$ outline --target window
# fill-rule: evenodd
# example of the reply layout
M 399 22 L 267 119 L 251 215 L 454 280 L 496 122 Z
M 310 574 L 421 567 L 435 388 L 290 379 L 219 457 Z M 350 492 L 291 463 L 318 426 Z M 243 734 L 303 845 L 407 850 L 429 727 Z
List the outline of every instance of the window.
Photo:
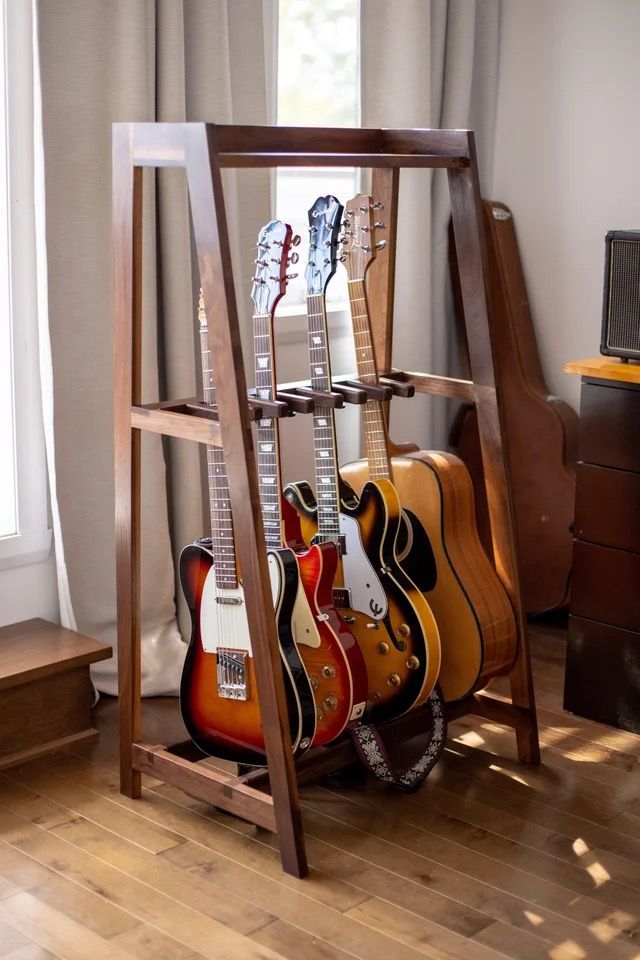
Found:
M 51 538 L 48 522 L 46 466 L 41 408 L 36 293 L 33 147 L 34 126 L 31 4 L 0 0 L 0 400 L 0 568 L 41 561 L 49 554 Z
M 321 4 L 304 0 L 279 0 L 279 17 L 277 122 L 282 125 L 327 126 L 359 126 L 359 0 L 326 0 Z M 276 177 L 276 211 L 279 218 L 289 223 L 304 240 L 308 237 L 307 211 L 319 195 L 333 194 L 344 203 L 357 192 L 357 171 L 353 168 L 280 168 Z M 297 279 L 289 284 L 286 304 L 297 307 L 305 300 L 304 259 L 301 255 Z M 346 273 L 340 268 L 327 289 L 328 306 L 347 301 Z

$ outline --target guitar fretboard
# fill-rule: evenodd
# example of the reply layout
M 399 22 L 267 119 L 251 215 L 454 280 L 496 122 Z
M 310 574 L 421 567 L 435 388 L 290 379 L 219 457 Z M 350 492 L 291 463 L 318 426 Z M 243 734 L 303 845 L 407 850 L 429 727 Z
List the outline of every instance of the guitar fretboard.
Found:
M 340 508 L 337 469 L 337 451 L 333 408 L 315 405 L 313 419 L 315 471 L 316 484 L 318 535 L 320 541 L 338 541 L 340 536 L 339 512 Z M 310 380 L 313 390 L 331 390 L 331 373 L 328 346 L 328 331 L 324 298 L 322 294 L 307 296 L 307 308 L 310 366 Z
M 216 446 L 207 445 L 207 466 L 213 561 L 217 586 L 234 589 L 238 586 L 238 578 L 233 526 L 227 472 L 222 449 Z M 208 339 L 207 324 L 203 301 L 201 297 L 199 312 L 199 325 L 203 386 L 203 399 L 206 404 L 215 405 L 216 395 Z
M 363 278 L 348 280 L 349 297 L 354 337 L 357 369 L 359 379 L 364 382 L 377 382 L 377 371 L 373 346 L 365 287 Z M 370 478 L 375 480 L 380 478 L 391 479 L 391 472 L 388 452 L 386 427 L 381 402 L 370 400 L 362 408 L 362 419 Z
M 278 427 L 273 419 L 263 419 L 258 421 L 256 430 L 258 478 L 266 548 L 277 548 L 283 545 L 281 494 L 281 478 Z M 276 391 L 272 320 L 271 315 L 253 315 L 254 340 L 255 380 L 257 396 L 264 399 L 274 399 Z

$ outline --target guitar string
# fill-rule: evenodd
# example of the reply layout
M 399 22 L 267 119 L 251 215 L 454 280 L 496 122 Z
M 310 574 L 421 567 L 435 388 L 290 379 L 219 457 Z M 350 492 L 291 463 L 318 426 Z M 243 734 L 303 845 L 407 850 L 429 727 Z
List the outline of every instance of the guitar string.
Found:
M 348 285 L 349 298 L 355 344 L 357 369 L 359 379 L 364 382 L 376 382 L 378 378 L 372 339 L 368 308 L 363 278 L 349 276 Z M 391 479 L 391 467 L 388 451 L 386 429 L 380 401 L 367 400 L 362 409 L 362 416 L 369 469 L 370 479 Z M 364 303 L 364 308 L 358 305 Z

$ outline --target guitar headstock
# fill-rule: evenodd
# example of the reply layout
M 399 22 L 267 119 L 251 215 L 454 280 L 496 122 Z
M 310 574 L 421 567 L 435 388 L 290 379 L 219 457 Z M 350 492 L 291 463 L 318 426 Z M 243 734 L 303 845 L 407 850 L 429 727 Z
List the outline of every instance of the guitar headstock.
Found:
M 308 296 L 313 295 L 324 294 L 328 283 L 336 270 L 338 255 L 338 239 L 343 209 L 343 205 L 333 196 L 329 195 L 317 199 L 308 213 L 310 237 L 309 254 L 305 277 Z
M 377 240 L 378 232 L 385 229 L 385 224 L 378 219 L 379 213 L 383 208 L 381 203 L 374 201 L 370 196 L 359 194 L 347 202 L 345 209 L 344 231 L 341 238 L 342 250 L 341 258 L 345 264 L 349 280 L 364 279 L 366 271 L 378 252 L 386 246 L 386 240 Z
M 286 271 L 288 266 L 299 261 L 297 252 L 291 252 L 291 246 L 296 246 L 301 241 L 299 236 L 293 237 L 291 226 L 279 220 L 272 220 L 260 230 L 257 245 L 256 271 L 253 281 L 251 296 L 254 304 L 255 314 L 268 316 L 272 314 L 278 302 L 285 293 L 288 280 L 294 278 L 297 274 L 288 275 Z

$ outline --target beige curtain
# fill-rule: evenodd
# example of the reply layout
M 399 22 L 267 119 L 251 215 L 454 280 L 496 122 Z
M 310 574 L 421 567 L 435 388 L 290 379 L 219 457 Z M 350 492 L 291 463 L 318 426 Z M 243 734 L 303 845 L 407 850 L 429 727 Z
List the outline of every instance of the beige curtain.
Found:
M 115 596 L 112 383 L 111 226 L 111 123 L 116 120 L 206 120 L 218 122 L 265 123 L 267 118 L 263 0 L 111 0 L 104 2 L 37 0 L 41 76 L 48 269 L 49 322 L 53 365 L 52 397 L 56 453 L 50 468 L 55 473 L 62 535 L 72 608 L 66 618 L 91 635 L 115 644 Z M 199 451 L 193 444 L 143 437 L 143 529 L 142 533 L 143 693 L 171 693 L 177 689 L 185 649 L 176 618 L 175 562 L 182 546 L 205 532 Z M 182 171 L 164 170 L 146 177 L 145 267 L 144 400 L 192 396 L 198 367 L 194 305 L 199 282 L 192 258 L 186 192 Z M 226 181 L 240 315 L 248 317 L 242 280 L 251 275 L 257 231 L 270 215 L 269 175 L 262 172 L 244 172 Z M 104 692 L 117 692 L 114 660 L 94 671 L 94 682 Z M 184 636 L 188 638 L 188 618 L 183 607 L 180 618 Z
M 500 0 L 405 0 L 401 3 L 390 3 L 386 0 L 361 0 L 362 126 L 473 128 L 476 133 L 482 184 L 490 184 L 497 90 Z M 394 335 L 394 362 L 397 366 L 450 375 L 457 372 L 456 336 L 448 277 L 447 233 L 449 216 L 448 191 L 445 172 L 406 171 L 401 172 Z M 446 401 L 422 398 L 392 410 L 391 428 L 394 439 L 415 441 L 430 447 L 446 446 L 448 415 Z

